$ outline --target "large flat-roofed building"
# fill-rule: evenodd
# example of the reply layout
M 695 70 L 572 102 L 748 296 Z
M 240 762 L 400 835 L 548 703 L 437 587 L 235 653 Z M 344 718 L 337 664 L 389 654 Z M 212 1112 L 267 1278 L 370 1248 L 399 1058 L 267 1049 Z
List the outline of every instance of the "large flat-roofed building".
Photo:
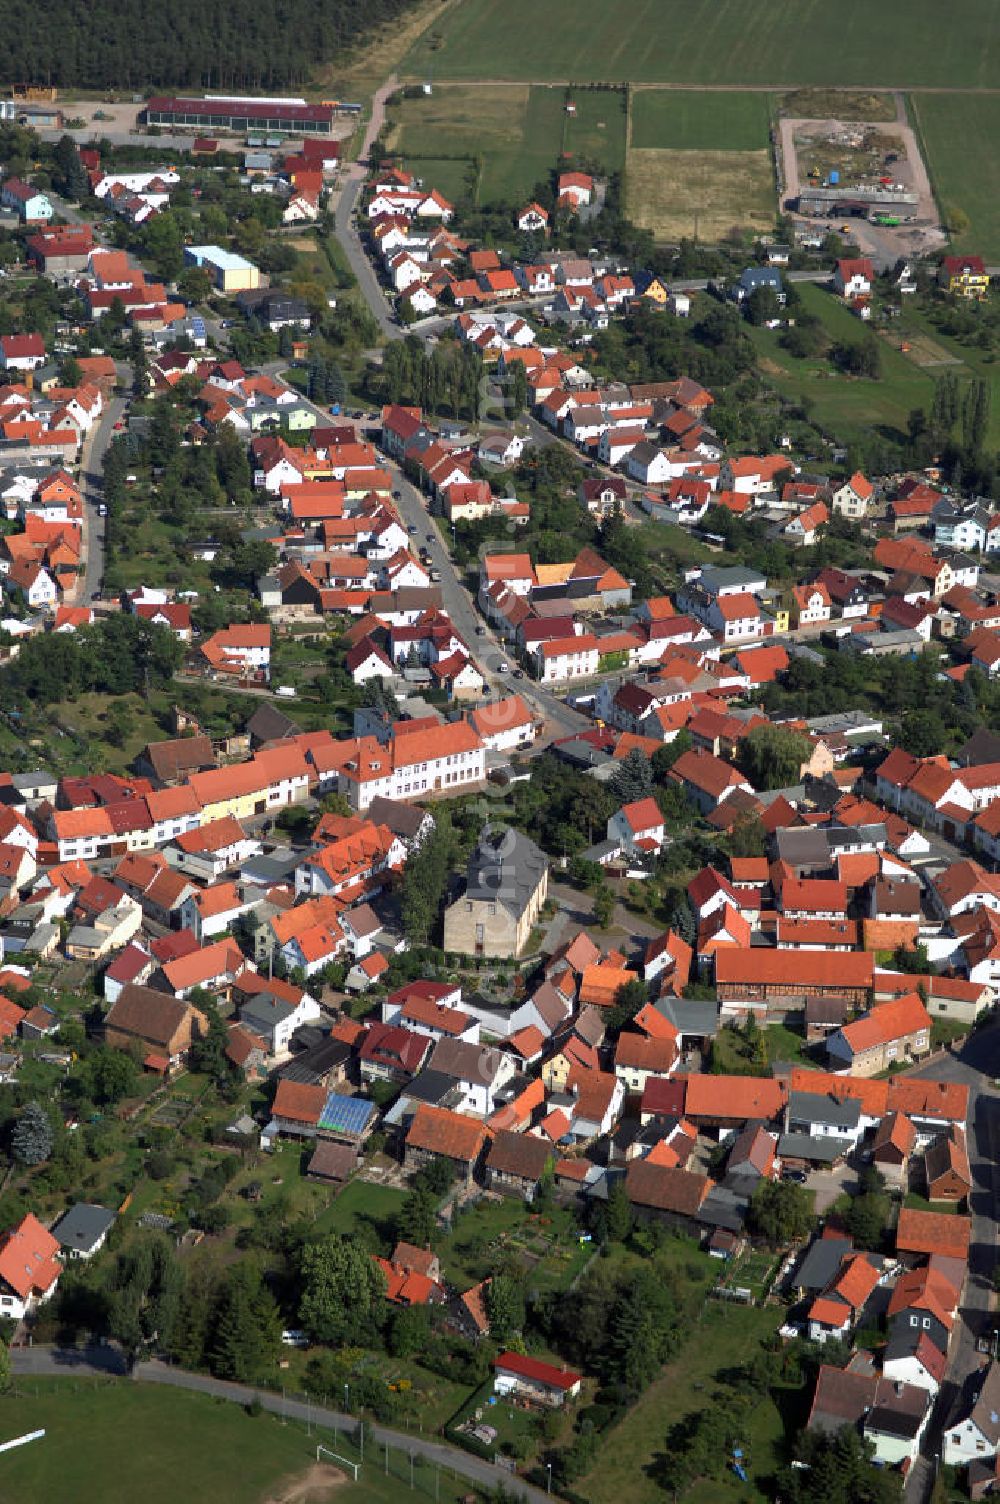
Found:
M 207 270 L 219 291 L 229 293 L 259 288 L 261 279 L 260 271 L 254 264 L 237 254 L 215 245 L 187 246 L 184 251 L 185 263 Z
M 291 134 L 330 135 L 335 110 L 331 105 L 311 104 L 301 99 L 259 99 L 243 98 L 156 96 L 148 100 L 145 111 L 147 124 L 179 129 L 200 129 L 204 127 L 217 131 L 271 131 Z

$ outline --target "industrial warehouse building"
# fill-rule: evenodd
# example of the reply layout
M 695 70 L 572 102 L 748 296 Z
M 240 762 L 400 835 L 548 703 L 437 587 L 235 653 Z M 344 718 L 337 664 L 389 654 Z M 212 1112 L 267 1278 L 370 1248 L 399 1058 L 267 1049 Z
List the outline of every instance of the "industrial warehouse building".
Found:
M 216 131 L 245 132 L 249 130 L 265 130 L 292 134 L 329 135 L 336 110 L 332 105 L 310 104 L 303 99 L 264 99 L 211 97 L 203 98 L 154 96 L 146 104 L 146 120 L 149 125 L 187 129 L 204 127 Z

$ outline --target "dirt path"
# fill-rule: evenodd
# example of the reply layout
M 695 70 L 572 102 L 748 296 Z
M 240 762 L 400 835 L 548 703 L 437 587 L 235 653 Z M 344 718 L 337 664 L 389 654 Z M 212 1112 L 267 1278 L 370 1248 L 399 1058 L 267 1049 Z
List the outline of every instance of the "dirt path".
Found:
M 302 1473 L 293 1476 L 280 1485 L 278 1491 L 269 1494 L 263 1504 L 326 1504 L 333 1493 L 347 1482 L 346 1474 L 340 1469 L 328 1464 L 314 1463 Z
M 807 91 L 822 87 L 823 91 L 857 94 L 859 85 L 826 85 L 785 83 L 700 83 L 664 81 L 660 82 L 634 82 L 629 85 L 632 90 L 699 92 L 766 93 L 786 94 Z M 566 88 L 575 85 L 580 88 L 579 80 L 549 78 L 524 79 L 446 77 L 434 80 L 434 88 L 461 87 L 509 87 L 514 88 L 537 87 Z M 887 83 L 864 85 L 864 93 L 892 94 L 901 98 L 908 94 L 949 94 L 1000 95 L 1000 86 L 977 86 L 969 88 L 919 85 L 910 86 Z M 411 81 L 417 76 L 403 73 L 403 81 Z

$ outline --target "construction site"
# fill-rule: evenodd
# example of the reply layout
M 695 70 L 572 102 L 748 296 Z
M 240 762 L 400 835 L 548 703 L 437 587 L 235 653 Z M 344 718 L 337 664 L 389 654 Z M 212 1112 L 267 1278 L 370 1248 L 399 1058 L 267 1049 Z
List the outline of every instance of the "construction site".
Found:
M 913 129 L 902 120 L 892 123 L 782 118 L 779 124 L 781 202 L 784 210 L 800 217 L 803 225 L 820 219 L 880 265 L 889 266 L 899 258 L 924 255 L 939 248 L 945 239 L 926 168 Z

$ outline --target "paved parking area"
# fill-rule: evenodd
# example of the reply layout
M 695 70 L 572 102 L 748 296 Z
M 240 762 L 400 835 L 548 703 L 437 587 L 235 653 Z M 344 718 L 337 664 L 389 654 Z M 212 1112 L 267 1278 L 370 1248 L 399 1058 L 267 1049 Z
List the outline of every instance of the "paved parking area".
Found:
M 849 1165 L 843 1164 L 832 1168 L 812 1171 L 807 1178 L 806 1187 L 813 1192 L 816 1213 L 823 1214 L 845 1191 L 853 1195 L 858 1189 L 858 1173 Z

